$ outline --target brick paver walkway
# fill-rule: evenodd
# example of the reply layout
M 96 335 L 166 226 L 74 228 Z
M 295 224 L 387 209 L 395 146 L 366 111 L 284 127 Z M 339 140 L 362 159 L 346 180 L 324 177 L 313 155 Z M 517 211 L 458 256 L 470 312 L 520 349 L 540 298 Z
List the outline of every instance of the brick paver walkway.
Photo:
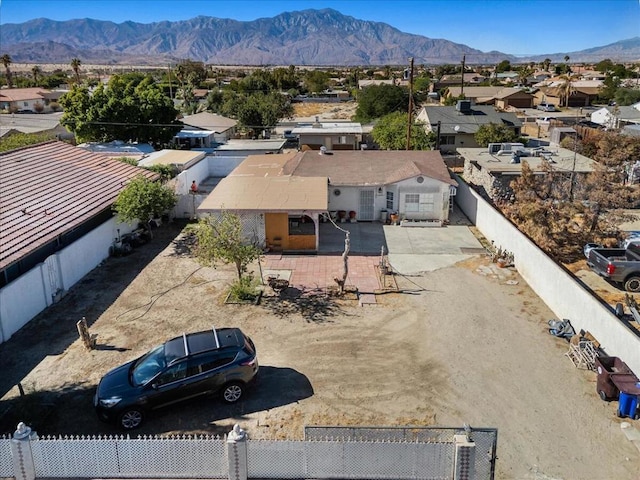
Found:
M 342 256 L 324 255 L 281 255 L 275 254 L 264 256 L 265 262 L 262 269 L 269 270 L 280 270 L 291 271 L 289 285 L 304 290 L 324 289 L 337 286 L 334 278 L 342 278 Z M 346 286 L 355 286 L 360 294 L 372 293 L 380 287 L 376 268 L 381 258 L 377 256 L 349 256 L 349 271 Z

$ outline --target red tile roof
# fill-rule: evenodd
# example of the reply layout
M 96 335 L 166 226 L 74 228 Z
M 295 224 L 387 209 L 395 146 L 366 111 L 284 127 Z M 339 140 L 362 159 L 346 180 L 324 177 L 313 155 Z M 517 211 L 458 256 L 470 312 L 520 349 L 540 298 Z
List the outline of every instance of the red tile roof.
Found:
M 0 154 L 0 268 L 4 268 L 109 208 L 127 181 L 141 174 L 152 179 L 158 178 L 155 173 L 60 142 L 55 141 L 10 151 Z

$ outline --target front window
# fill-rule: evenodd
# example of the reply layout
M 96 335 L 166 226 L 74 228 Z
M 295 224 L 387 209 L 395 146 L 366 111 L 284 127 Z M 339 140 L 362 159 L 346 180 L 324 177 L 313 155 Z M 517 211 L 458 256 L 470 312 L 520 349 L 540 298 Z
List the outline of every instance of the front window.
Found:
M 418 194 L 406 194 L 405 199 L 405 210 L 407 213 L 414 212 L 418 212 L 419 210 L 419 205 L 420 195 Z

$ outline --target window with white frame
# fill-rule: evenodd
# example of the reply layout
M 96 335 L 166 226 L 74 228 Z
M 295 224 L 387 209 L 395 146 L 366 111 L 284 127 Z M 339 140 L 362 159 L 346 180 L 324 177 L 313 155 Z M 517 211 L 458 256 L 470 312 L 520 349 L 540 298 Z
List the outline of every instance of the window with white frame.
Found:
M 419 212 L 420 200 L 420 194 L 405 194 L 405 211 L 408 213 L 415 212 Z

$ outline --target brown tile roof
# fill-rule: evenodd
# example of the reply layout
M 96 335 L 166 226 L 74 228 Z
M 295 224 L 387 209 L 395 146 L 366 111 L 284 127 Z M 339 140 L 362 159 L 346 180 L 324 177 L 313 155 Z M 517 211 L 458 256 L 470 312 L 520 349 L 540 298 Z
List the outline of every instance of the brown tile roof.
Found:
M 150 178 L 158 178 L 155 173 L 60 142 L 55 141 L 10 151 L 0 154 L 0 251 L 0 268 L 4 268 L 65 233 L 71 230 L 110 207 L 127 181 L 140 174 Z
M 331 185 L 351 186 L 376 185 L 385 185 L 422 175 L 453 185 L 458 185 L 450 176 L 439 151 L 405 151 L 361 150 L 359 151 L 335 151 L 330 154 L 321 155 L 318 151 L 310 151 L 302 152 L 287 163 L 283 170 L 284 174 L 306 177 L 329 177 Z

